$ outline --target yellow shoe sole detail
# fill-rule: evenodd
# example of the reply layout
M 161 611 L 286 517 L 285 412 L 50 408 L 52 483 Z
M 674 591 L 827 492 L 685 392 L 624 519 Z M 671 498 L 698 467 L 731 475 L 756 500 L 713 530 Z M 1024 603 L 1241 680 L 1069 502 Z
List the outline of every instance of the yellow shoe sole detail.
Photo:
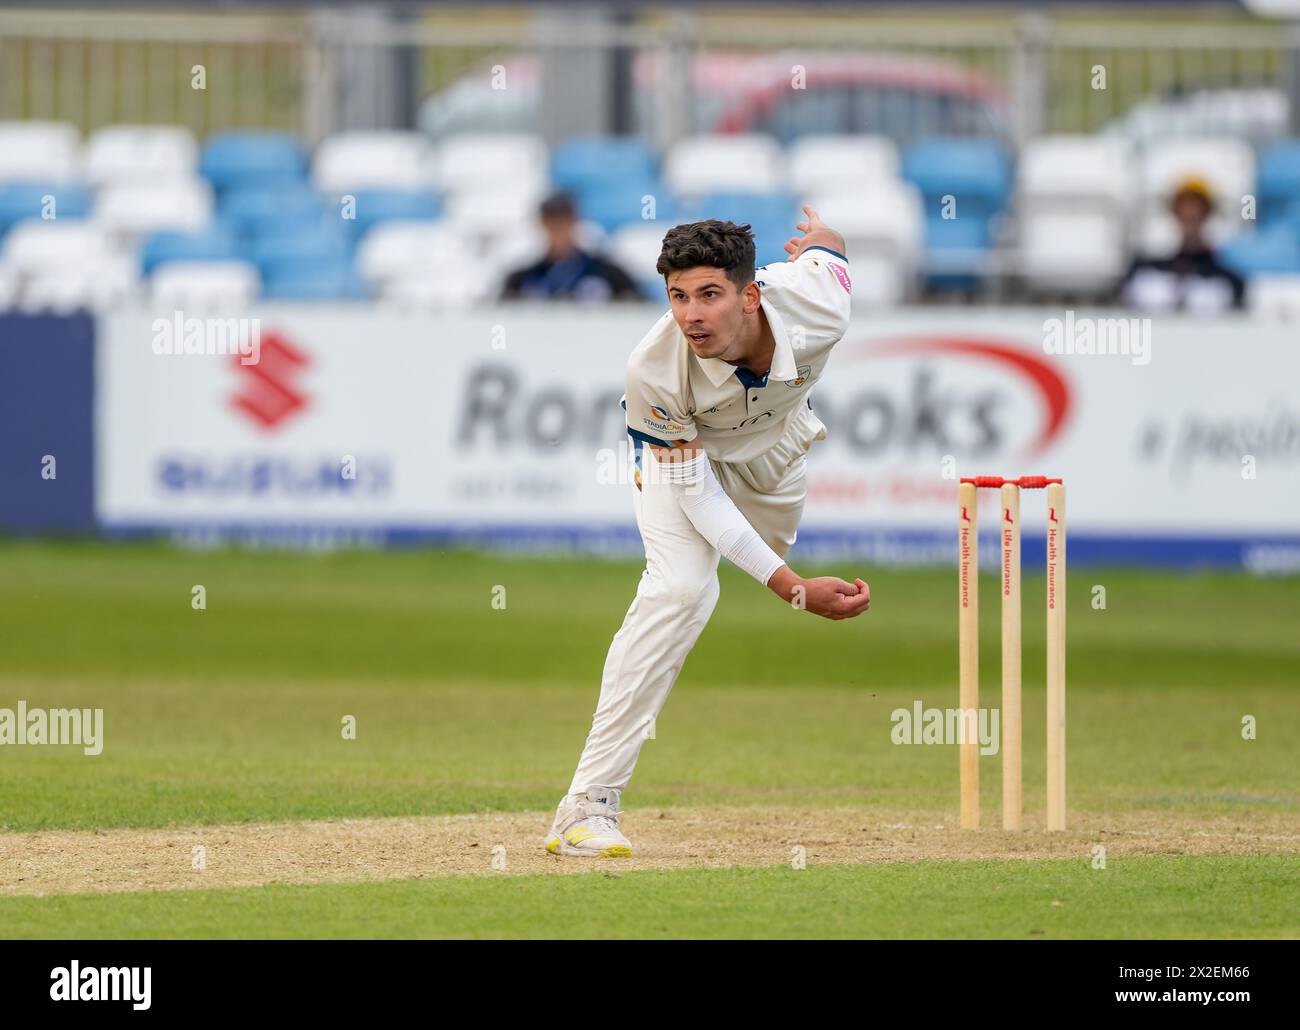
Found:
M 632 857 L 632 848 L 622 845 L 615 845 L 607 848 L 600 852 L 600 857 L 607 858 L 615 858 Z

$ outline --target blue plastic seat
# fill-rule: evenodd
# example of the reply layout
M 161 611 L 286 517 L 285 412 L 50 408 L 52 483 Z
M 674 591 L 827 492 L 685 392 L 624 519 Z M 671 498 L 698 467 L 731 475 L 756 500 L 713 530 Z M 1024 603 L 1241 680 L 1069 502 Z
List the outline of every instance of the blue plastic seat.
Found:
M 1281 218 L 1286 217 L 1288 210 L 1300 196 L 1300 140 L 1290 140 L 1273 144 L 1261 152 L 1258 162 L 1257 179 L 1258 219 L 1261 225 L 1269 225 Z
M 611 232 L 626 224 L 642 222 L 647 197 L 654 197 L 655 221 L 670 226 L 679 220 L 679 205 L 665 184 L 660 180 L 653 178 L 639 178 L 592 186 L 576 194 L 580 217 L 594 222 Z
M 266 189 L 242 189 L 223 196 L 218 207 L 218 220 L 235 234 L 246 238 L 293 230 L 324 222 L 326 210 L 323 198 L 309 188 L 270 188 Z
M 1232 238 L 1217 249 L 1216 254 L 1222 264 L 1244 278 L 1263 273 L 1300 273 L 1300 233 L 1289 224 L 1278 224 Z
M 376 225 L 386 220 L 436 220 L 442 216 L 442 205 L 437 197 L 429 192 L 372 190 L 356 192 L 355 197 L 355 219 L 346 223 L 354 238 L 359 238 Z
M 637 137 L 592 136 L 574 138 L 561 143 L 553 150 L 550 165 L 550 176 L 555 186 L 577 193 L 585 193 L 594 188 L 623 181 L 654 179 L 656 171 L 654 154 L 646 143 Z
M 45 200 L 47 196 L 53 198 L 53 212 L 57 218 L 81 219 L 88 216 L 91 208 L 91 197 L 88 190 L 80 186 L 68 184 L 11 183 L 0 185 L 0 237 L 12 226 L 26 219 L 43 217 L 47 209 Z
M 268 299 L 289 300 L 361 300 L 369 297 L 369 291 L 350 261 L 332 261 L 323 259 L 299 266 L 277 269 L 264 278 L 263 296 Z
M 247 187 L 261 188 L 273 184 L 281 186 L 295 182 L 305 183 L 307 163 L 305 148 L 297 137 L 287 133 L 236 131 L 216 134 L 205 143 L 200 158 L 200 170 L 218 192 Z
M 224 260 L 238 260 L 240 256 L 236 241 L 230 232 L 219 226 L 208 231 L 192 233 L 172 232 L 155 233 L 146 238 L 141 246 L 140 259 L 142 274 L 149 275 L 161 263 L 176 260 L 213 261 Z
M 1006 208 L 1011 191 L 1012 173 L 1010 158 L 999 144 L 991 140 L 954 138 L 933 138 L 917 142 L 905 152 L 902 164 L 902 177 L 916 186 L 925 200 L 927 215 L 937 208 L 937 203 L 946 195 L 956 198 L 959 217 L 962 213 L 963 202 L 972 202 L 985 212 L 992 213 Z
M 922 196 L 926 235 L 927 283 L 933 289 L 972 289 L 979 284 L 978 273 L 953 270 L 951 260 L 977 267 L 983 253 L 993 246 L 992 220 L 1007 207 L 1012 185 L 1011 159 L 1001 145 L 989 139 L 935 138 L 918 141 L 904 153 L 901 175 L 918 189 Z M 950 196 L 955 218 L 943 218 Z M 934 257 L 943 257 L 945 264 L 935 264 Z

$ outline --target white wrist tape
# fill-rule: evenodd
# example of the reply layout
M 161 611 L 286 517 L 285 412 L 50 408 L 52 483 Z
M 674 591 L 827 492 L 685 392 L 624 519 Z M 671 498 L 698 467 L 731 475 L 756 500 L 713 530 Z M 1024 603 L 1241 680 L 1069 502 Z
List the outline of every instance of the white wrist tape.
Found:
M 693 458 L 679 462 L 656 461 L 659 481 L 675 492 L 681 509 L 698 532 L 727 559 L 765 585 L 774 573 L 785 563 L 758 535 L 719 483 L 705 453 L 701 452 Z

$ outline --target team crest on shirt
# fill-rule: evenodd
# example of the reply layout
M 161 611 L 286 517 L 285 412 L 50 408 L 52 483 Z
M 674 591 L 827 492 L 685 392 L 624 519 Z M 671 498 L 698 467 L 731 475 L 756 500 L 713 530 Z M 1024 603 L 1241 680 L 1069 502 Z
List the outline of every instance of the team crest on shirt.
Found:
M 811 375 L 811 364 L 799 365 L 796 370 L 797 374 L 796 378 L 784 382 L 786 385 L 793 388 L 803 385 Z

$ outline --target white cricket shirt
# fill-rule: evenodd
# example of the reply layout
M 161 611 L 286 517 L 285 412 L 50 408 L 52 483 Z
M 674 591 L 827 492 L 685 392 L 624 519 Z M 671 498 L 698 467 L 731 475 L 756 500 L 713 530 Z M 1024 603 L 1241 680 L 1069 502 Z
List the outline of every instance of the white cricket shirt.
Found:
M 848 330 L 851 284 L 846 256 L 816 245 L 805 250 L 797 260 L 771 264 L 755 270 L 762 306 L 776 343 L 770 371 L 761 376 L 716 358 L 697 357 L 669 310 L 634 349 L 628 361 L 624 404 L 629 435 L 639 442 L 667 446 L 699 439 L 710 458 L 724 462 L 747 462 L 773 447 L 821 377 L 832 348 Z

